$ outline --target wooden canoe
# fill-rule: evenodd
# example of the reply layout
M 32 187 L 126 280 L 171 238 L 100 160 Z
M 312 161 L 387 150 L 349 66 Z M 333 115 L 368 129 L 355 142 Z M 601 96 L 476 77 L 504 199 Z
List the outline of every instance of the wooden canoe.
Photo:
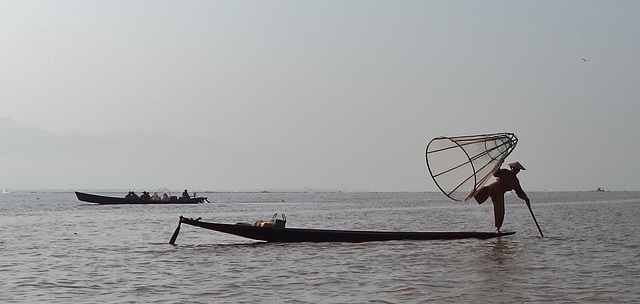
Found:
M 103 205 L 124 204 L 193 204 L 202 203 L 208 199 L 205 197 L 197 197 L 186 199 L 174 199 L 165 201 L 161 200 L 128 199 L 128 198 L 113 197 L 84 193 L 76 191 L 75 193 L 78 199 L 78 200 L 86 202 L 95 203 Z
M 180 229 L 181 223 L 226 233 L 251 239 L 269 242 L 364 242 L 379 241 L 402 240 L 447 240 L 472 238 L 481 239 L 486 239 L 516 234 L 513 232 L 407 232 L 373 231 L 335 230 L 317 229 L 289 228 L 261 227 L 248 224 L 227 224 L 204 222 L 198 219 L 197 220 L 185 218 L 181 216 L 179 225 L 171 239 L 169 244 L 174 244 Z

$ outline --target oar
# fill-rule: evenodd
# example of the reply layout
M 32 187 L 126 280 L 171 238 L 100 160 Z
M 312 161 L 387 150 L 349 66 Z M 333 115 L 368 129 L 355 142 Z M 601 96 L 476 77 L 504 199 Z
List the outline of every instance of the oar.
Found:
M 180 216 L 180 220 L 178 225 L 171 238 L 169 242 L 169 244 L 174 245 L 180 231 L 180 229 L 182 221 L 183 216 Z
M 533 212 L 531 208 L 530 204 L 527 204 L 531 214 L 538 229 L 541 236 L 542 237 L 544 237 L 543 233 L 541 229 Z

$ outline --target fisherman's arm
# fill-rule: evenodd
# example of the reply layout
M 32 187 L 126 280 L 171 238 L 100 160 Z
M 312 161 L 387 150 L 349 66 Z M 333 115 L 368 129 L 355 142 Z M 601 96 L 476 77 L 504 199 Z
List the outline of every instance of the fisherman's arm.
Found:
M 530 206 L 530 201 L 528 197 L 519 184 L 519 182 L 514 189 L 518 197 L 525 201 L 525 203 L 528 205 L 526 206 Z

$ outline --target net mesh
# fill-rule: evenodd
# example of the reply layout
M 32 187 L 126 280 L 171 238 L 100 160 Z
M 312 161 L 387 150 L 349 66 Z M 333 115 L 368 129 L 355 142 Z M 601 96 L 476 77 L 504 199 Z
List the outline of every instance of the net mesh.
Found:
M 512 133 L 495 133 L 490 134 L 450 137 L 436 137 L 429 142 L 426 149 L 426 161 L 429 172 L 435 183 L 444 194 L 455 201 L 464 201 L 472 197 L 475 192 L 485 184 L 500 167 L 505 159 L 513 150 L 517 143 L 517 137 Z

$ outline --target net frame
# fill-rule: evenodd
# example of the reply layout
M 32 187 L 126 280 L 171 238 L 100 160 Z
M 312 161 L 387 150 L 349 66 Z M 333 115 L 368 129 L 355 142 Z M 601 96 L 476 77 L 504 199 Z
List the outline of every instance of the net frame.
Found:
M 426 164 L 430 174 L 435 183 L 442 192 L 448 197 L 456 201 L 465 201 L 473 197 L 476 191 L 484 185 L 501 166 L 504 161 L 515 148 L 518 140 L 514 133 L 501 132 L 503 133 L 497 133 L 463 136 L 442 136 L 432 139 L 427 146 L 425 153 Z M 443 170 L 442 166 L 434 165 L 433 160 L 437 160 L 438 153 L 451 151 L 456 152 L 463 152 L 460 162 L 453 164 L 448 164 Z M 446 183 L 438 178 L 457 170 L 468 170 L 464 173 L 467 177 L 459 183 L 455 182 L 447 187 L 440 184 Z M 465 186 L 469 188 L 472 184 L 472 190 L 464 190 Z

